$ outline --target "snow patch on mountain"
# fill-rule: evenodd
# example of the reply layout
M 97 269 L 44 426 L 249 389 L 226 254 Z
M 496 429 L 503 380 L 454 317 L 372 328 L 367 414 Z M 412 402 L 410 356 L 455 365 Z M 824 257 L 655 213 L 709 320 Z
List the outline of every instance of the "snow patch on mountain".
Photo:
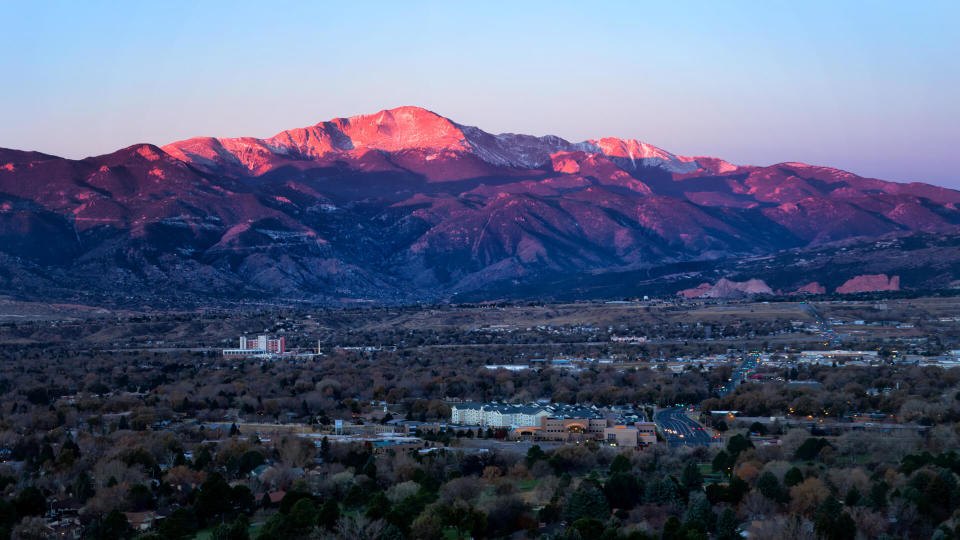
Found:
M 492 134 L 473 126 L 461 125 L 428 110 L 416 107 L 401 107 L 372 114 L 335 119 L 307 127 L 284 131 L 268 139 L 200 137 L 172 143 L 164 147 L 165 151 L 179 159 L 211 168 L 230 168 L 239 166 L 251 172 L 262 173 L 278 161 L 291 160 L 320 160 L 345 155 L 358 157 L 365 151 L 374 150 L 391 153 L 406 151 L 422 151 L 426 160 L 434 161 L 448 152 L 452 154 L 470 154 L 495 167 L 539 169 L 549 165 L 551 153 L 579 151 L 607 156 L 613 163 L 627 171 L 652 166 L 683 174 L 717 166 L 698 163 L 696 158 L 676 155 L 649 144 L 631 139 L 606 138 L 572 142 L 553 135 L 537 136 L 510 133 Z

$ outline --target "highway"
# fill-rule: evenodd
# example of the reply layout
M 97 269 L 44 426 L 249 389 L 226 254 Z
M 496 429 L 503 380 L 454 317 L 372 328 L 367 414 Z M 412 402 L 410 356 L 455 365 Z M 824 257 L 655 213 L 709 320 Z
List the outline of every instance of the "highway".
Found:
M 663 434 L 671 447 L 690 446 L 707 446 L 714 442 L 712 431 L 687 417 L 682 408 L 670 408 L 656 412 L 654 416 L 656 424 Z
M 717 393 L 722 397 L 733 392 L 737 386 L 747 378 L 753 370 L 758 367 L 760 359 L 760 353 L 755 351 L 747 354 L 738 366 L 732 373 L 729 382 Z
M 816 325 L 819 329 L 819 335 L 824 339 L 828 340 L 829 344 L 836 346 L 842 345 L 842 340 L 840 336 L 815 308 L 811 303 L 804 303 L 804 304 L 809 312 L 817 321 Z

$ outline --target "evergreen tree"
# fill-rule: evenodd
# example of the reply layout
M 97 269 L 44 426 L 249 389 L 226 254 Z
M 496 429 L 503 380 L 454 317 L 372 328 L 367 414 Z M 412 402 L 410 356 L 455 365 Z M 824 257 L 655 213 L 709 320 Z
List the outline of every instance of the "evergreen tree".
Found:
M 63 443 L 60 452 L 62 453 L 68 450 L 72 452 L 74 459 L 79 459 L 81 456 L 81 452 L 79 447 L 73 439 L 69 438 Z
M 830 445 L 826 439 L 822 438 L 812 438 L 807 438 L 795 452 L 794 459 L 801 461 L 807 461 L 815 459 L 820 453 L 822 449 Z
M 656 481 L 651 481 L 645 490 L 643 499 L 645 503 L 666 504 L 671 504 L 679 502 L 681 498 L 679 488 L 675 482 L 669 476 Z
M 887 483 L 883 481 L 879 481 L 872 485 L 867 501 L 870 507 L 874 510 L 878 510 L 887 506 L 887 494 L 889 487 Z
M 100 540 L 121 540 L 131 537 L 133 532 L 125 515 L 115 508 L 106 516 L 100 524 L 99 529 L 96 533 L 96 537 Z
M 843 540 L 855 537 L 856 533 L 856 524 L 848 513 L 844 511 L 842 505 L 835 497 L 831 495 L 820 504 L 816 512 L 814 525 L 814 529 L 819 536 L 825 540 Z
M 218 473 L 212 473 L 201 485 L 196 501 L 195 508 L 197 515 L 201 522 L 205 522 L 208 519 L 229 512 L 232 508 L 232 492 L 231 488 L 224 478 Z
M 604 520 L 609 516 L 609 507 L 605 496 L 597 487 L 595 483 L 591 481 L 584 481 L 578 489 L 570 496 L 564 509 L 564 515 L 567 521 L 571 523 L 582 518 L 593 518 Z
M 194 460 L 193 467 L 196 470 L 203 470 L 207 468 L 213 461 L 213 457 L 210 450 L 207 446 L 203 446 L 199 452 Z
M 47 443 L 42 446 L 41 451 L 35 462 L 37 465 L 41 465 L 49 461 L 54 461 L 54 453 L 51 445 Z
M 594 518 L 581 518 L 571 524 L 571 527 L 576 530 L 582 539 L 598 539 L 603 535 L 604 529 L 604 525 L 602 521 Z
M 727 489 L 727 500 L 730 504 L 737 505 L 749 491 L 750 489 L 749 485 L 744 480 L 737 476 L 733 476 L 728 484 Z
M 731 507 L 727 507 L 721 513 L 717 521 L 715 540 L 741 540 L 740 528 L 735 513 Z
M 610 474 L 621 472 L 628 472 L 632 471 L 632 464 L 628 458 L 622 454 L 617 454 L 619 455 L 615 456 L 610 465 L 609 470 Z
M 742 452 L 746 450 L 754 447 L 752 442 L 747 438 L 740 434 L 737 434 L 730 438 L 727 445 L 727 451 L 734 459 L 730 461 L 735 461 L 736 457 Z
M 183 508 L 178 508 L 160 522 L 159 531 L 160 536 L 168 540 L 177 540 L 192 537 L 198 528 L 196 516 L 189 509 Z
M 851 507 L 856 506 L 860 501 L 862 497 L 859 491 L 856 487 L 851 486 L 847 492 L 844 498 L 844 505 Z
M 661 540 L 687 540 L 685 529 L 679 519 L 675 516 L 671 516 L 665 523 L 661 535 Z
M 136 484 L 131 487 L 127 493 L 127 500 L 135 511 L 137 512 L 155 508 L 155 501 L 153 495 L 148 487 L 142 484 Z
M 713 531 L 716 527 L 717 521 L 717 516 L 711 504 L 703 494 L 697 493 L 690 500 L 686 517 L 688 529 L 692 528 L 705 533 Z
M 347 508 L 353 509 L 361 507 L 367 500 L 367 495 L 364 489 L 359 485 L 354 484 L 348 491 L 342 501 L 343 505 Z
M 384 518 L 391 509 L 391 504 L 389 500 L 383 492 L 384 491 L 378 491 L 370 500 L 366 508 L 365 516 L 370 519 L 375 520 Z
M 682 473 L 681 478 L 682 483 L 689 491 L 700 487 L 703 483 L 703 479 L 696 461 L 688 461 Z
M 239 460 L 237 469 L 240 474 L 248 474 L 265 463 L 265 457 L 258 451 L 254 450 L 250 450 L 241 455 Z
M 363 467 L 361 473 L 375 480 L 376 478 L 377 471 L 375 459 L 373 456 L 370 456 Z
M 74 497 L 83 504 L 96 493 L 91 477 L 85 471 L 81 471 L 75 479 L 71 488 Z
M 304 498 L 297 501 L 290 510 L 289 517 L 289 523 L 291 528 L 299 534 L 307 534 L 316 527 L 320 513 L 317 509 L 316 505 L 312 499 Z
M 328 530 L 333 530 L 340 517 L 340 511 L 339 506 L 335 500 L 329 498 L 320 509 L 319 518 L 319 524 Z
M 546 454 L 539 445 L 533 445 L 527 452 L 525 459 L 525 463 L 528 468 L 531 468 L 536 462 L 541 460 L 546 459 Z
M 636 477 L 631 472 L 618 472 L 611 475 L 607 482 L 604 485 L 604 493 L 611 508 L 618 508 L 626 510 L 630 510 L 640 501 L 641 495 L 641 491 L 639 483 Z
M 222 524 L 218 526 L 212 531 L 211 540 L 250 540 L 249 533 L 249 521 L 246 516 L 242 515 L 229 524 Z
M 261 528 L 257 536 L 257 540 L 286 540 L 292 536 L 293 532 L 287 515 L 278 511 L 268 519 Z
M 788 487 L 792 487 L 799 484 L 803 482 L 803 475 L 799 468 L 793 467 L 787 471 L 784 477 L 784 485 Z
M 728 492 L 725 486 L 715 483 L 709 483 L 705 488 L 705 493 L 709 501 L 713 504 L 718 504 L 727 501 L 728 496 Z
M 330 443 L 328 437 L 324 436 L 321 440 L 321 445 L 320 450 L 321 456 L 324 460 L 328 459 L 330 448 Z
M 782 487 L 774 474 L 770 472 L 764 472 L 758 479 L 756 483 L 757 488 L 763 496 L 771 500 L 782 503 L 787 502 L 788 494 Z
M 726 476 L 730 475 L 733 464 L 735 460 L 732 456 L 725 451 L 721 450 L 714 458 L 711 465 L 713 471 L 718 472 Z
M 295 504 L 300 500 L 304 498 L 314 500 L 314 496 L 309 492 L 302 489 L 292 489 L 287 491 L 279 504 L 279 511 L 285 514 L 289 514 Z
M 243 513 L 252 514 L 256 509 L 256 499 L 249 487 L 239 484 L 231 487 L 230 500 L 233 507 Z

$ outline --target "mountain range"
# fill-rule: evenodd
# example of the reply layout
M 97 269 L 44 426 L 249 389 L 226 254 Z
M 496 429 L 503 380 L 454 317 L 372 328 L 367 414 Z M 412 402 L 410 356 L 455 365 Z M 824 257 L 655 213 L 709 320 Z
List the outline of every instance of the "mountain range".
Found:
M 834 291 L 861 274 L 898 274 L 899 267 L 876 269 L 865 263 L 842 272 L 828 262 L 854 244 L 902 249 L 906 238 L 929 246 L 950 244 L 960 229 L 960 192 L 927 184 L 888 182 L 826 167 L 789 163 L 761 166 L 736 165 L 719 158 L 681 156 L 639 141 L 611 138 L 571 142 L 558 137 L 487 133 L 418 107 L 402 107 L 282 132 L 270 138 L 194 138 L 161 146 L 138 144 L 104 155 L 73 160 L 31 151 L 0 149 L 0 293 L 18 299 L 166 308 L 218 303 L 314 303 L 323 305 L 430 302 L 572 295 L 615 296 L 649 291 L 670 294 L 700 286 L 705 291 L 733 290 L 725 278 L 748 280 L 737 264 L 787 255 L 804 260 L 807 270 L 751 266 L 769 285 L 782 293 Z M 941 264 L 940 271 L 907 273 L 915 262 L 904 258 L 897 288 L 950 288 L 958 278 L 953 248 L 926 253 Z M 544 289 L 549 284 L 567 283 L 565 290 Z M 625 280 L 620 288 L 610 281 L 613 275 Z M 801 254 L 818 254 L 814 265 Z M 892 259 L 877 256 L 876 266 Z

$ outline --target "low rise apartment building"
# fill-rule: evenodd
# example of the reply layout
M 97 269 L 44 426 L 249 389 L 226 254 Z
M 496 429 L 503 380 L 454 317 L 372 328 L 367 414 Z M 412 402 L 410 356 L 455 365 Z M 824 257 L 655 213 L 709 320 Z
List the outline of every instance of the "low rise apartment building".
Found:
M 451 423 L 460 425 L 498 427 L 538 426 L 542 418 L 550 414 L 549 409 L 541 406 L 468 402 L 451 406 Z

